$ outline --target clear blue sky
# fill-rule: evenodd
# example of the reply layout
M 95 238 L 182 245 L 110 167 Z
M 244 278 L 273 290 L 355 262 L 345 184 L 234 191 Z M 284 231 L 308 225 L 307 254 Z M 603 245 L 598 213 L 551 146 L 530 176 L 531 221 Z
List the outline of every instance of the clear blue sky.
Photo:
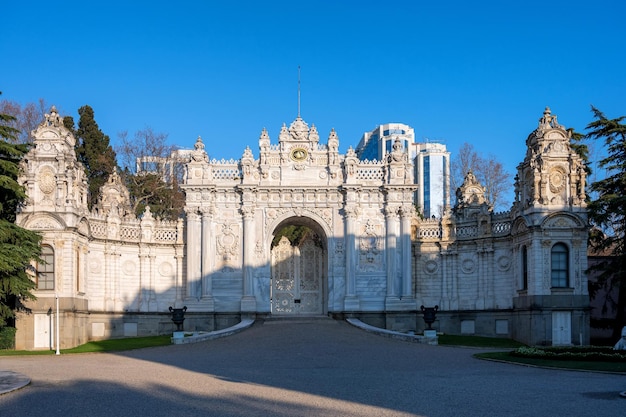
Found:
M 341 152 L 357 144 L 362 134 L 380 124 L 391 122 L 407 123 L 415 129 L 417 140 L 442 141 L 453 154 L 467 141 L 481 154 L 494 154 L 512 174 L 525 155 L 525 139 L 534 128 L 545 107 L 549 105 L 561 124 L 582 131 L 591 120 L 591 103 L 611 118 L 626 115 L 626 2 L 622 0 L 570 1 L 301 1 L 76 1 L 9 1 L 1 7 L 0 44 L 0 98 L 25 104 L 42 98 L 76 120 L 79 106 L 90 104 L 101 129 L 115 143 L 119 131 L 135 132 L 148 126 L 169 135 L 169 142 L 189 149 L 201 135 L 212 158 L 239 158 L 248 144 L 257 156 L 260 131 L 266 127 L 274 144 L 283 123 L 290 124 L 297 115 L 298 66 L 301 66 L 301 114 L 304 120 L 317 126 L 324 144 L 332 127 L 338 132 Z

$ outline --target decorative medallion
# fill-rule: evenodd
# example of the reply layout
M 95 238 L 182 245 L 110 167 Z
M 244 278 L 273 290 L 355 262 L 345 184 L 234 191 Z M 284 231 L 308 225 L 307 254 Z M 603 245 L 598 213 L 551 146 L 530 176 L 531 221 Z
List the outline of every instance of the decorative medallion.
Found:
M 100 273 L 101 271 L 101 265 L 99 261 L 95 259 L 89 263 L 89 271 L 92 273 Z
M 130 275 L 134 274 L 136 267 L 134 262 L 129 260 L 128 260 L 124 262 L 122 266 L 122 269 L 125 275 Z
M 173 275 L 173 267 L 171 263 L 167 262 L 162 262 L 159 266 L 158 270 L 160 275 L 163 276 L 168 277 Z
M 471 259 L 464 259 L 461 264 L 461 269 L 463 273 L 469 274 L 474 272 L 476 268 L 476 263 Z
M 508 271 L 511 265 L 511 259 L 507 256 L 502 256 L 497 259 L 497 265 L 499 270 L 502 271 Z
M 427 260 L 424 264 L 424 269 L 425 273 L 430 274 L 435 274 L 438 270 L 438 263 L 434 260 Z
M 50 168 L 44 168 L 40 174 L 39 185 L 40 190 L 45 194 L 51 194 L 54 190 L 56 185 L 56 181 L 54 175 L 54 174 Z

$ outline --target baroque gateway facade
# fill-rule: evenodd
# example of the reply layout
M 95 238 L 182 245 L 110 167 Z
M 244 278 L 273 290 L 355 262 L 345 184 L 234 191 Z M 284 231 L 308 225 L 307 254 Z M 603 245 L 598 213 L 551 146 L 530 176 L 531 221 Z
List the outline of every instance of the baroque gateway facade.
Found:
M 35 145 L 23 161 L 21 181 L 29 197 L 18 217 L 18 225 L 42 233 L 43 258 L 49 262 L 37 266 L 37 300 L 28 304 L 31 314 L 18 314 L 16 344 L 17 349 L 52 348 L 57 321 L 62 349 L 100 338 L 165 334 L 175 329 L 168 309 L 187 307 L 184 330 L 213 331 L 239 322 L 242 317 L 329 315 L 336 317 L 357 317 L 372 325 L 399 331 L 421 331 L 425 328 L 419 307 L 439 306 L 435 328 L 446 333 L 511 337 L 529 344 L 577 344 L 589 341 L 589 304 L 586 275 L 587 223 L 585 205 L 585 172 L 580 159 L 570 147 L 569 135 L 547 108 L 527 142 L 527 152 L 515 179 L 515 200 L 510 212 L 494 214 L 484 196 L 484 189 L 470 172 L 457 192 L 457 203 L 439 219 L 420 219 L 413 204 L 413 167 L 399 143 L 384 161 L 359 161 L 352 148 L 340 155 L 338 138 L 333 129 L 325 144 L 320 144 L 318 131 L 298 116 L 289 127 L 283 126 L 275 145 L 264 129 L 259 139 L 259 159 L 247 148 L 238 161 L 210 160 L 199 137 L 185 167 L 184 185 L 186 204 L 184 217 L 173 223 L 154 218 L 148 209 L 137 219 L 130 208 L 128 192 L 115 173 L 102 188 L 101 198 L 90 212 L 87 206 L 87 184 L 82 165 L 76 160 L 74 139 L 53 107 L 35 132 Z M 287 226 L 305 226 L 307 231 L 294 243 L 279 233 Z

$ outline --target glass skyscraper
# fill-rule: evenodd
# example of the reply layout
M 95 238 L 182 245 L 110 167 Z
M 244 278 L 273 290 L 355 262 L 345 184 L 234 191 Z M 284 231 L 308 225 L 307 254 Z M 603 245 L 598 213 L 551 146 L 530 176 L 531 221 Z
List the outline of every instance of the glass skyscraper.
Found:
M 385 156 L 391 152 L 394 141 L 399 138 L 405 150 L 407 150 L 414 165 L 414 178 L 419 187 L 415 195 L 415 203 L 424 217 L 441 217 L 444 212 L 450 205 L 450 154 L 443 143 L 416 143 L 414 129 L 406 124 L 396 123 L 389 123 L 378 126 L 370 132 L 365 132 L 355 150 L 360 160 L 384 160 Z

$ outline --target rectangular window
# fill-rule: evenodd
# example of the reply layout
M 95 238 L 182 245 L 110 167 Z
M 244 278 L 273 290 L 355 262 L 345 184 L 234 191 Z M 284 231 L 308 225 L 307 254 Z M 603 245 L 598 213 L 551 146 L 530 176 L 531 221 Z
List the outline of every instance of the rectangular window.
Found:
M 554 245 L 551 251 L 551 284 L 553 288 L 564 288 L 568 287 L 568 277 L 569 273 L 568 266 L 568 249 L 566 245 L 562 243 L 559 243 Z
M 54 290 L 54 254 L 53 250 L 50 246 L 44 245 L 42 248 L 41 257 L 40 255 L 41 261 L 37 265 L 36 281 L 37 289 L 42 290 Z

